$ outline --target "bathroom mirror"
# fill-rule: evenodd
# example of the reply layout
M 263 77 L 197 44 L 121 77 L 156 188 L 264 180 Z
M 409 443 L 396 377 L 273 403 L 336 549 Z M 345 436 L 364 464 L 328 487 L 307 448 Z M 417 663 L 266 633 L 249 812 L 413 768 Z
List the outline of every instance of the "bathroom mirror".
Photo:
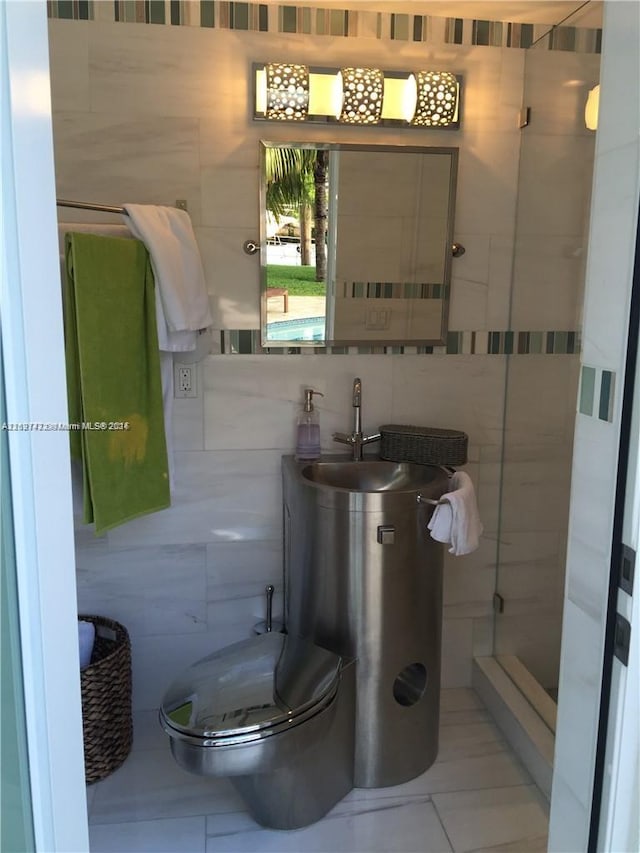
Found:
M 445 343 L 449 302 L 458 148 L 261 142 L 261 318 L 263 346 L 314 346 L 368 343 L 437 345 Z

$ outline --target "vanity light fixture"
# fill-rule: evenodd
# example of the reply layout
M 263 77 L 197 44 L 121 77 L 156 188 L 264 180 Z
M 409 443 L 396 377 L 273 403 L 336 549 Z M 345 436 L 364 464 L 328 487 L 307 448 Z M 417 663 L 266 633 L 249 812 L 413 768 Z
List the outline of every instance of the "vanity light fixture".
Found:
M 380 69 L 360 67 L 331 68 L 312 68 L 302 65 L 282 63 L 270 63 L 253 65 L 255 89 L 254 119 L 352 124 L 375 126 L 396 126 L 423 128 L 459 128 L 459 108 L 460 80 L 453 73 L 440 71 L 398 71 L 384 72 Z

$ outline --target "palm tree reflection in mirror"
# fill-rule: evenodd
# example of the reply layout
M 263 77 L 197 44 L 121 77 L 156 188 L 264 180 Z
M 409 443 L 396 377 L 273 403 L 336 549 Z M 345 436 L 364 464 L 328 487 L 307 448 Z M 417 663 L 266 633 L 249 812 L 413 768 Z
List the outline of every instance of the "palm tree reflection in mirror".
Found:
M 329 151 L 325 149 L 281 147 L 275 146 L 265 148 L 266 207 L 267 219 L 267 295 L 279 295 L 287 291 L 288 319 L 315 317 L 319 322 L 325 311 L 327 264 L 327 246 Z M 276 309 L 281 310 L 284 303 L 274 300 L 268 307 L 268 322 L 285 319 L 276 315 Z

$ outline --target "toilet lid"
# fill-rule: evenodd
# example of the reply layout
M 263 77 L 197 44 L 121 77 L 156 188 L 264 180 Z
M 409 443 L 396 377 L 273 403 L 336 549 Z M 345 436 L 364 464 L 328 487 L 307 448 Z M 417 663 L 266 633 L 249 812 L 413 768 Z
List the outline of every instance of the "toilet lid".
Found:
M 329 698 L 337 688 L 341 664 L 341 657 L 310 642 L 279 633 L 266 633 L 222 649 L 195 663 L 168 688 L 161 706 L 161 719 L 168 727 L 190 737 L 221 738 L 267 729 L 293 720 Z

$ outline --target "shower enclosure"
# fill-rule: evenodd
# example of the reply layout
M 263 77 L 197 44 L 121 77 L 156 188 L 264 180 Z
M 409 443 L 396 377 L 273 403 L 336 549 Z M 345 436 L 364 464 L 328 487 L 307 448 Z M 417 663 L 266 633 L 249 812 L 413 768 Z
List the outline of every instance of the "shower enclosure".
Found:
M 509 318 L 512 346 L 506 358 L 502 456 L 500 468 L 500 516 L 497 543 L 493 651 L 495 659 L 541 715 L 549 729 L 554 730 L 559 668 L 573 437 L 579 374 L 580 334 L 595 134 L 585 126 L 585 106 L 590 90 L 599 82 L 600 32 L 593 25 L 593 10 L 581 9 L 532 43 L 525 55 L 518 190 Z

